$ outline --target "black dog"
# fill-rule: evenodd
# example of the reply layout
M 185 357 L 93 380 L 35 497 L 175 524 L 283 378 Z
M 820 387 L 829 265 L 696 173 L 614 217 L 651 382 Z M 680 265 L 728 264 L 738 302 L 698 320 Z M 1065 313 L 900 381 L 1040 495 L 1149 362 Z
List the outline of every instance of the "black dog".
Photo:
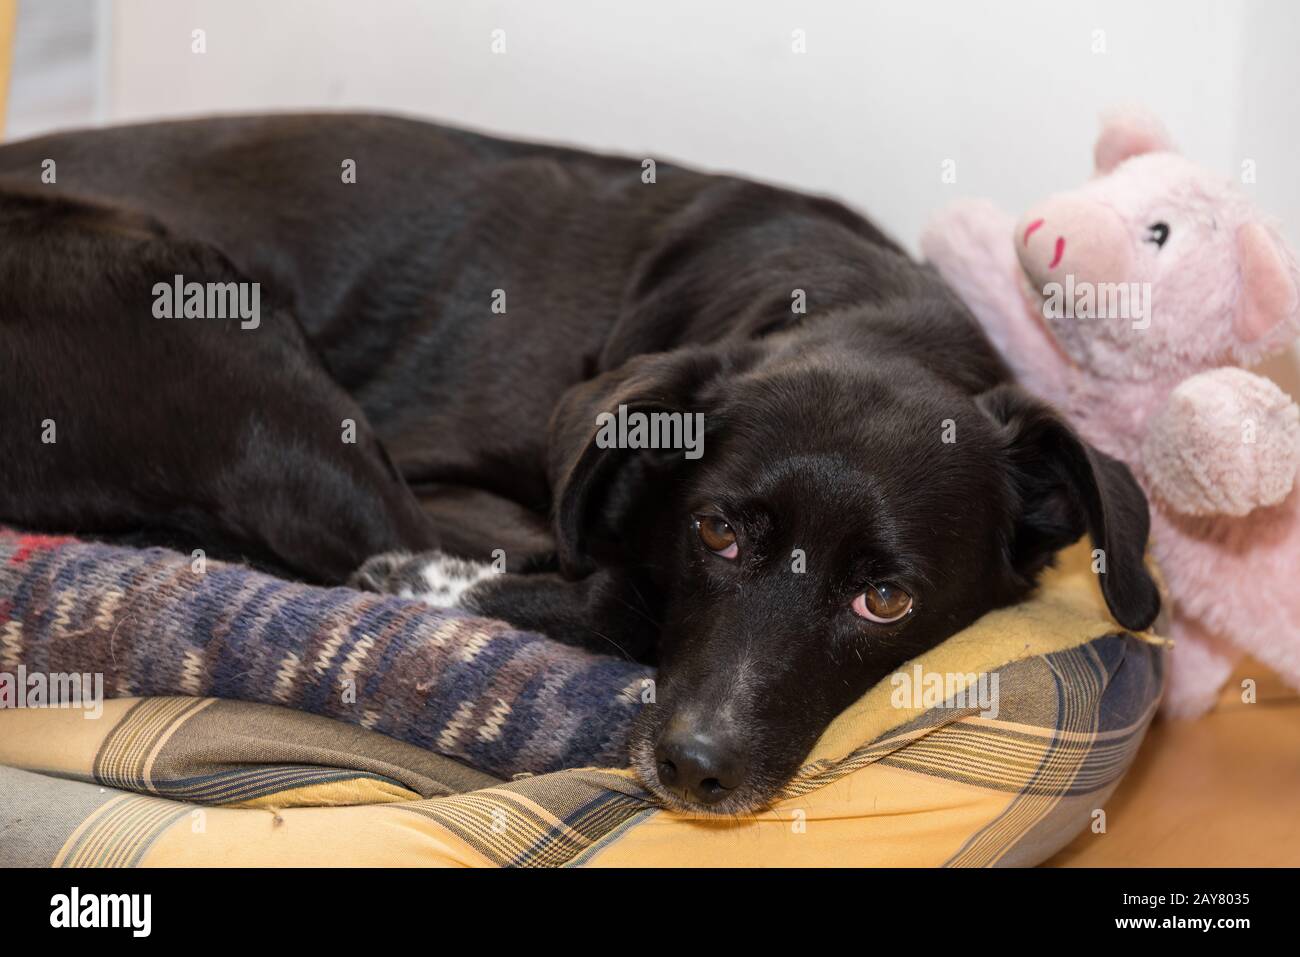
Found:
M 1158 613 L 1158 593 L 1143 567 L 1148 507 L 1125 467 L 1083 445 L 1051 411 L 1019 391 L 965 309 L 938 280 L 860 216 L 826 199 L 660 164 L 504 141 L 401 119 L 353 116 L 282 116 L 182 122 L 63 135 L 0 147 L 0 519 L 19 525 L 208 549 L 319 582 L 340 582 L 373 554 L 395 552 L 368 563 L 356 581 L 386 590 L 441 595 L 477 610 L 569 640 L 658 662 L 657 702 L 639 720 L 631 754 L 645 781 L 670 802 L 729 812 L 760 806 L 778 791 L 834 716 L 892 669 L 994 609 L 1022 598 L 1057 550 L 1087 531 L 1108 556 L 1102 591 L 1121 626 L 1143 629 Z M 259 283 L 260 314 L 232 319 L 167 318 L 169 290 L 191 283 Z M 511 574 L 489 577 L 444 555 L 503 560 Z M 652 433 L 686 448 L 640 448 Z M 614 426 L 651 422 L 638 441 Z

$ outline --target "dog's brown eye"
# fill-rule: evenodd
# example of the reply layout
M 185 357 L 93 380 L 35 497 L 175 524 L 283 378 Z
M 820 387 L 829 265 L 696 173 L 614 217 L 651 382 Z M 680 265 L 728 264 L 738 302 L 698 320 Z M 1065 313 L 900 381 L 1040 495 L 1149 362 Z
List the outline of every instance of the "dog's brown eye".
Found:
M 853 611 L 862 618 L 879 623 L 891 623 L 900 620 L 912 610 L 913 600 L 908 593 L 893 585 L 884 584 L 870 586 L 861 594 L 855 598 L 852 604 Z
M 735 558 L 738 553 L 737 537 L 730 524 L 718 516 L 703 515 L 695 517 L 695 524 L 698 535 L 705 546 L 722 557 L 730 559 Z

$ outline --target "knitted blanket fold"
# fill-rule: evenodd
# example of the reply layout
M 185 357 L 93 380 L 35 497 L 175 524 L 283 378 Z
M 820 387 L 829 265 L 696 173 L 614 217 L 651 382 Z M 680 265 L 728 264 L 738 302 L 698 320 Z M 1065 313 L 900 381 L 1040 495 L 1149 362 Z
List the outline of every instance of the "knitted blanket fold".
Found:
M 287 706 L 349 722 L 455 758 L 501 778 L 581 766 L 626 766 L 627 733 L 640 705 L 642 684 L 654 671 L 644 665 L 597 655 L 492 621 L 395 597 L 291 583 L 236 565 L 210 561 L 200 569 L 185 555 L 159 548 L 137 549 L 0 530 L 0 673 L 103 674 L 106 697 L 173 695 L 211 696 Z

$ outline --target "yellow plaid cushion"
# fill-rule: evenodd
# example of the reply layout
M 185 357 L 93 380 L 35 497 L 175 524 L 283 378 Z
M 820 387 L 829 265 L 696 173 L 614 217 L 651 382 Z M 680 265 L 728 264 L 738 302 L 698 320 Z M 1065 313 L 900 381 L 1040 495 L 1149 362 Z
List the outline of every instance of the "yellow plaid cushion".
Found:
M 110 700 L 97 721 L 76 710 L 0 710 L 0 865 L 67 866 L 301 865 L 588 866 L 791 865 L 1027 865 L 1043 861 L 1087 826 L 1128 767 L 1154 712 L 1162 686 L 1163 660 L 1159 639 L 1119 633 L 1107 616 L 1083 546 L 1075 546 L 1029 602 L 988 616 L 877 686 L 833 723 L 779 800 L 767 811 L 731 820 L 662 810 L 629 772 L 579 768 L 505 783 L 428 752 L 340 722 L 271 706 L 203 698 L 151 698 Z

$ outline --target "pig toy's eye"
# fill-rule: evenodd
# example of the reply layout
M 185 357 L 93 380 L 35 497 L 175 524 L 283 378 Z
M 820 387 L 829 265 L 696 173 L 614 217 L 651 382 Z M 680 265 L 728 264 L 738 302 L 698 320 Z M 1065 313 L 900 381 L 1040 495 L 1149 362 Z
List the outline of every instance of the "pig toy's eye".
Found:
M 1170 232 L 1170 227 L 1165 222 L 1157 222 L 1147 227 L 1147 234 L 1143 241 L 1154 243 L 1159 248 L 1163 247 L 1169 236 Z

